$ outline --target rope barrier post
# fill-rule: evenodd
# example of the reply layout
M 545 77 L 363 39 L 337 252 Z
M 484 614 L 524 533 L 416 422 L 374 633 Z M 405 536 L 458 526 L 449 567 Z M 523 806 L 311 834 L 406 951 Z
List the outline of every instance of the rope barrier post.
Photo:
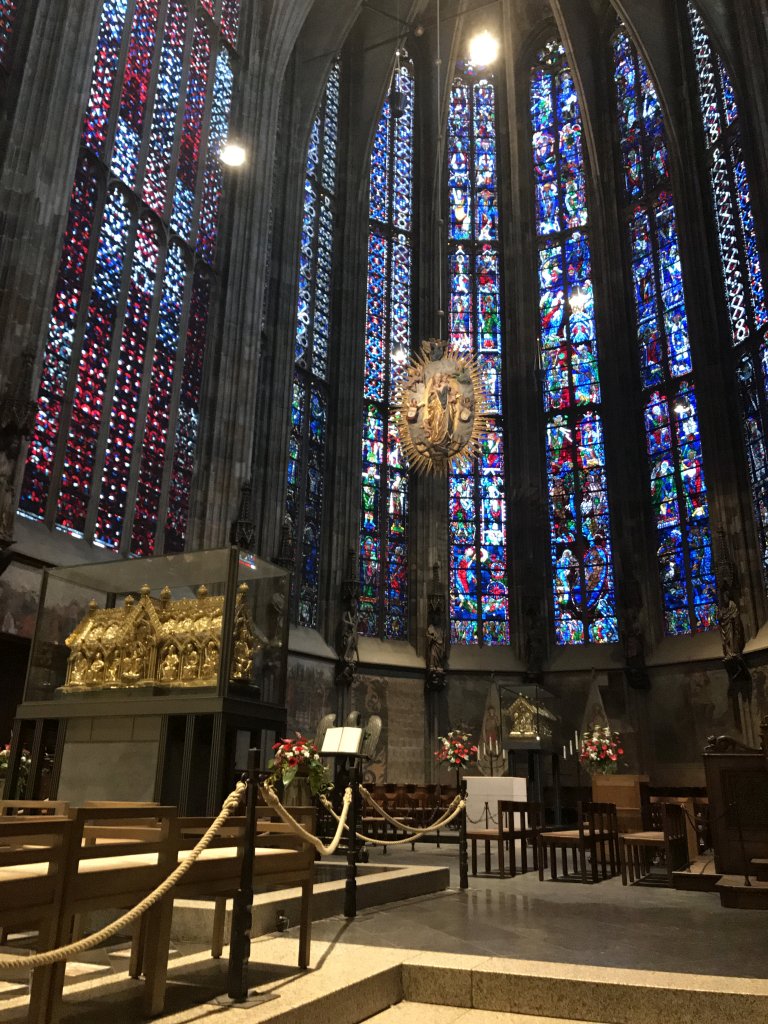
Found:
M 247 785 L 246 798 L 246 825 L 239 887 L 233 901 L 227 995 L 233 1002 L 242 1003 L 248 999 L 248 974 L 252 921 L 254 844 L 256 821 L 256 795 L 259 752 L 258 748 L 251 748 L 248 752 L 247 769 L 242 778 Z
M 466 781 L 462 776 L 460 769 L 457 769 L 457 784 L 459 795 L 464 803 L 459 818 L 459 886 L 462 891 L 469 888 L 468 873 L 467 819 L 466 804 L 466 798 L 467 792 Z
M 358 794 L 359 782 L 358 773 L 359 755 L 354 755 L 349 757 L 347 761 L 348 775 L 348 784 L 352 789 L 352 799 L 349 811 L 349 829 L 347 841 L 347 858 L 344 912 L 344 916 L 350 919 L 356 917 L 356 886 L 357 864 Z

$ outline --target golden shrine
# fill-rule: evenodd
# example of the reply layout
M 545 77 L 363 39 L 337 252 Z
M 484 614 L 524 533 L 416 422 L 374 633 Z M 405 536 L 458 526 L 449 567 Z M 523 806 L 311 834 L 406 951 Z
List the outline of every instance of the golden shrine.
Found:
M 171 600 L 171 590 L 165 586 L 157 599 L 151 596 L 150 586 L 141 587 L 139 599 L 127 594 L 122 608 L 101 608 L 92 600 L 87 614 L 65 641 L 69 650 L 66 680 L 61 692 L 142 687 L 183 688 L 216 687 L 218 679 L 224 596 L 210 596 L 204 585 L 198 588 L 196 597 Z M 246 683 L 252 680 L 255 655 L 265 646 L 265 639 L 255 627 L 247 602 L 248 584 L 241 583 L 236 597 L 231 670 L 232 679 Z
M 507 723 L 509 739 L 537 739 L 541 737 L 552 737 L 552 724 L 558 720 L 556 715 L 543 706 L 520 694 L 503 712 Z

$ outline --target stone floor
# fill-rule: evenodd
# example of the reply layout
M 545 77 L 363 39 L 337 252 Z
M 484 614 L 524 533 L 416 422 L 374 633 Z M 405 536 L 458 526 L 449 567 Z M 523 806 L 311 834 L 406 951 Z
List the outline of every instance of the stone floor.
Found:
M 432 847 L 422 843 L 413 854 L 409 847 L 391 850 L 383 859 L 407 863 L 450 865 L 452 891 L 365 912 L 339 932 L 338 921 L 316 922 L 312 937 L 373 946 L 408 946 L 413 949 L 614 967 L 743 977 L 768 978 L 768 944 L 765 940 L 768 915 L 759 911 L 722 909 L 717 894 L 673 891 L 665 888 L 622 885 L 619 877 L 593 885 L 547 880 L 540 882 L 535 872 L 504 879 L 484 875 L 470 876 L 470 889 L 464 893 L 458 890 L 458 862 L 456 846 Z M 383 855 L 374 850 L 371 862 Z
M 297 929 L 253 940 L 251 984 L 278 997 L 251 1009 L 226 1009 L 211 1001 L 225 989 L 226 961 L 214 962 L 202 945 L 181 944 L 171 962 L 166 1010 L 161 1024 L 180 1024 L 215 1016 L 216 1024 L 288 1024 L 305 1015 L 316 1024 L 356 1024 L 365 1017 L 387 1024 L 556 1024 L 553 1014 L 570 1012 L 570 1018 L 640 1024 L 674 1018 L 677 1024 L 702 1024 L 701 1010 L 687 1012 L 686 990 L 713 992 L 712 1024 L 748 1019 L 729 1002 L 723 1012 L 716 992 L 756 993 L 763 1002 L 752 1007 L 749 1020 L 766 1020 L 768 946 L 765 942 L 766 917 L 760 912 L 721 909 L 717 895 L 623 886 L 618 878 L 591 886 L 565 882 L 540 882 L 534 873 L 510 879 L 481 875 L 471 879 L 468 892 L 458 890 L 458 847 L 421 845 L 414 853 L 409 848 L 371 853 L 371 862 L 449 866 L 452 887 L 445 892 L 363 911 L 351 922 L 338 915 L 313 925 L 312 971 L 296 970 Z M 132 1024 L 141 1020 L 139 984 L 124 977 L 126 949 L 94 950 L 68 969 L 62 1024 Z M 640 1009 L 627 1017 L 612 1016 L 576 994 L 574 986 L 591 991 L 595 981 L 607 990 L 633 984 Z M 517 1006 L 505 992 L 486 1003 L 471 1001 L 464 1006 L 486 1005 L 484 1010 L 461 1008 L 463 994 L 476 986 L 467 979 L 478 972 L 516 987 Z M 22 1024 L 26 1002 L 22 989 L 9 980 L 0 992 L 0 1024 Z M 672 992 L 679 999 L 673 1018 L 643 1009 L 650 996 Z M 560 981 L 574 997 L 569 1007 L 553 995 L 552 984 Z M 546 1015 L 534 1018 L 497 1011 L 505 1008 L 538 1012 Z M 451 971 L 457 989 L 452 995 L 445 987 Z M 532 993 L 528 1003 L 517 998 L 528 985 Z M 401 979 L 410 961 L 411 988 Z M 443 972 L 428 982 L 429 970 Z M 430 1002 L 428 1009 L 407 1000 Z M 605 1005 L 616 1006 L 615 993 Z M 371 998 L 367 1013 L 360 1008 Z

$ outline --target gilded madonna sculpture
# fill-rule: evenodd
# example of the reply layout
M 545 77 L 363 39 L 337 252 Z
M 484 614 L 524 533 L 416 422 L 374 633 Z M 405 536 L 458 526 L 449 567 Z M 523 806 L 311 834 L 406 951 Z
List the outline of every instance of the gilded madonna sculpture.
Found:
M 423 342 L 421 353 L 413 358 L 398 394 L 398 427 L 401 444 L 411 467 L 417 470 L 445 474 L 451 465 L 475 457 L 480 436 L 485 426 L 484 401 L 479 369 L 473 355 L 463 353 L 439 340 L 431 339 Z
M 195 598 L 172 599 L 169 587 L 163 588 L 158 599 L 152 597 L 148 586 L 143 586 L 138 600 L 128 594 L 121 608 L 99 608 L 93 600 L 86 615 L 65 641 L 70 650 L 64 693 L 128 687 L 179 688 L 213 687 L 217 685 L 224 604 L 224 596 L 210 596 L 204 586 L 199 587 Z M 252 619 L 247 601 L 248 585 L 241 583 L 236 598 L 231 671 L 233 680 L 248 683 L 252 681 L 255 656 L 265 644 Z

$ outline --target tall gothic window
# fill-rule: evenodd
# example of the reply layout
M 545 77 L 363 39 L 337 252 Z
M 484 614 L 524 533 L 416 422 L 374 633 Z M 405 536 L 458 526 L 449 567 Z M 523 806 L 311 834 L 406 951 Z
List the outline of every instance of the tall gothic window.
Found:
M 765 450 L 768 427 L 768 345 L 765 338 L 768 321 L 762 271 L 751 204 L 749 180 L 741 142 L 741 123 L 733 86 L 726 67 L 715 50 L 702 20 L 695 7 L 689 1 L 688 10 L 698 81 L 700 103 L 705 142 L 710 158 L 709 173 L 719 240 L 725 299 L 730 319 L 735 365 L 741 400 L 741 410 L 755 514 L 761 547 L 763 576 L 768 585 L 768 455 Z
M 397 435 L 393 404 L 397 387 L 405 375 L 411 339 L 412 205 L 414 93 L 412 66 L 406 60 L 396 73 L 397 86 L 403 97 L 402 116 L 394 116 L 388 101 L 384 103 L 374 138 L 370 169 L 368 258 L 364 372 L 364 413 L 362 447 L 362 494 L 360 552 L 361 605 L 360 630 L 364 635 L 394 639 L 408 639 L 407 480 L 404 458 Z
M 677 226 L 663 114 L 653 82 L 632 41 L 622 27 L 612 41 L 622 169 L 643 393 L 645 432 L 650 473 L 650 488 L 657 533 L 659 572 L 667 634 L 682 635 L 711 629 L 715 623 L 716 599 L 711 550 L 709 516 Z
M 219 154 L 227 135 L 240 0 L 208 0 L 196 8 L 185 0 L 103 0 L 90 88 L 43 360 L 36 421 L 30 444 L 19 512 L 101 546 L 141 555 L 184 548 L 198 429 L 200 393 L 222 182 Z
M 500 305 L 500 266 L 496 128 L 496 95 L 492 75 L 477 73 L 471 66 L 461 64 L 451 87 L 448 121 L 449 265 L 449 329 L 451 346 L 476 357 L 481 370 L 489 427 L 480 440 L 480 457 L 474 462 L 452 469 L 449 480 L 451 641 L 463 644 L 509 644 L 502 387 L 502 321 Z
M 297 569 L 294 577 L 293 614 L 300 626 L 315 627 L 317 623 L 319 568 L 328 395 L 327 380 L 334 208 L 336 181 L 339 96 L 339 65 L 334 64 L 320 109 L 312 125 L 307 155 L 303 213 L 298 272 L 298 302 L 288 468 L 286 511 L 290 519 Z
M 546 423 L 546 440 L 555 634 L 558 644 L 601 643 L 618 641 L 613 561 L 607 487 L 596 332 L 581 117 L 577 93 L 562 44 L 554 39 L 538 54 L 531 78 L 531 109 L 540 310 L 540 362 Z

